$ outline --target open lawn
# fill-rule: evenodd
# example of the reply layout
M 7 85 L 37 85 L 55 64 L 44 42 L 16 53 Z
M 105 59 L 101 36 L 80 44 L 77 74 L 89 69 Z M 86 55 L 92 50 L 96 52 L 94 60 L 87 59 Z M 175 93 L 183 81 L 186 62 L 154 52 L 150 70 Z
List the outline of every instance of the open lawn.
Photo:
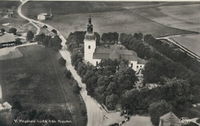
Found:
M 86 122 L 86 120 L 82 113 L 85 109 L 85 106 L 79 95 L 74 93 L 72 85 L 75 81 L 71 79 L 67 79 L 64 75 L 64 68 L 58 62 L 58 58 L 60 58 L 60 54 L 50 49 L 37 45 L 31 45 L 33 46 L 19 47 L 18 49 L 24 56 L 16 59 L 13 59 L 0 61 L 0 84 L 2 85 L 3 99 L 4 101 L 8 101 L 12 104 L 14 100 L 18 99 L 22 104 L 26 108 L 34 108 L 38 110 L 45 110 L 49 112 L 57 118 L 60 119 L 70 119 L 71 117 L 68 112 L 72 112 L 73 123 L 77 126 L 84 125 Z
M 160 36 L 164 36 L 176 34 L 186 34 L 191 32 L 174 28 L 169 27 L 158 23 L 151 20 L 143 16 L 141 16 L 139 12 L 135 11 L 135 9 L 124 9 L 127 7 L 139 5 L 145 7 L 145 5 L 154 4 L 156 5 L 158 3 L 133 3 L 135 2 L 123 4 L 119 2 L 64 2 L 63 4 L 59 4 L 63 2 L 53 2 L 48 2 L 48 7 L 46 8 L 47 4 L 46 2 L 37 2 L 33 1 L 35 2 L 30 2 L 26 4 L 23 8 L 23 10 L 28 16 L 32 17 L 36 17 L 38 13 L 45 12 L 50 12 L 46 10 L 52 8 L 53 20 L 48 20 L 47 22 L 55 27 L 63 33 L 67 37 L 69 33 L 78 30 L 86 30 L 87 18 L 91 15 L 93 18 L 94 30 L 99 33 L 110 32 L 117 32 L 122 33 L 120 32 L 130 33 L 141 32 L 145 34 L 152 34 L 157 37 Z M 34 8 L 35 5 L 38 5 L 37 8 Z M 56 7 L 58 3 L 59 7 Z M 53 7 L 54 5 L 55 3 L 55 7 Z

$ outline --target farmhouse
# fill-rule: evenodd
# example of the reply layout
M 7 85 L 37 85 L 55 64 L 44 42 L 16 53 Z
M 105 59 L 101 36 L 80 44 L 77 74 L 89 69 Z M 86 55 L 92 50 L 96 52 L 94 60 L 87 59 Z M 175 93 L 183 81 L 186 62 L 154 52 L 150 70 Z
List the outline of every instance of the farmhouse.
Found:
M 15 35 L 14 35 L 10 33 L 5 33 L 1 35 L 0 38 L 0 48 L 12 46 L 16 45 L 15 44 L 16 39 Z
M 42 13 L 38 14 L 37 19 L 41 21 L 46 20 L 52 18 L 52 13 L 50 9 L 50 14 L 46 13 Z
M 123 59 L 129 61 L 129 65 L 136 73 L 143 69 L 145 64 L 145 60 L 142 59 L 136 56 L 138 55 L 133 51 L 127 49 L 122 45 L 120 43 L 109 46 L 111 47 L 98 46 L 97 48 L 96 43 L 96 38 L 93 31 L 93 27 L 92 23 L 91 18 L 89 18 L 87 27 L 87 31 L 84 40 L 84 59 L 85 61 L 90 63 L 95 66 L 97 66 L 103 58 L 104 59 L 109 59 L 116 60 Z
M 160 117 L 160 121 L 159 126 L 181 126 L 181 124 L 180 119 L 172 112 L 170 112 Z

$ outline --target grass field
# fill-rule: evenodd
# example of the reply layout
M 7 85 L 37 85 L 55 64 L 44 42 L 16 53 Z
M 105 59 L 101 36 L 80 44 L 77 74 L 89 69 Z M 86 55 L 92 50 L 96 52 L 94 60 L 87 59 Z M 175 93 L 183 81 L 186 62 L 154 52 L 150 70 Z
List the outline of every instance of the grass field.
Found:
M 45 110 L 49 112 L 57 118 L 60 119 L 64 119 L 69 118 L 69 111 L 72 112 L 73 123 L 77 126 L 84 125 L 86 122 L 86 117 L 83 117 L 82 113 L 85 109 L 85 105 L 78 94 L 73 93 L 72 84 L 76 82 L 71 79 L 67 79 L 64 75 L 64 67 L 61 67 L 58 62 L 58 58 L 61 57 L 59 53 L 47 48 L 41 46 L 35 45 L 31 45 L 33 46 L 21 47 L 20 46 L 19 50 L 23 55 L 23 57 L 15 59 L 6 60 L 0 61 L 0 84 L 2 85 L 3 95 L 3 100 L 7 101 L 11 103 L 16 99 L 20 101 L 25 108 L 34 108 L 40 110 Z M 67 104 L 67 110 L 65 111 L 66 107 L 65 104 Z
M 13 59 L 18 58 L 23 56 L 21 52 L 17 49 L 12 49 L 14 50 L 9 51 L 9 53 L 4 55 L 0 55 L 0 61 L 2 60 Z M 4 52 L 2 52 L 0 51 L 0 54 Z M 7 50 L 9 50 L 8 48 Z M 2 50 L 2 49 L 1 48 L 1 50 Z
M 174 40 L 182 45 L 193 52 L 199 56 L 200 56 L 200 35 L 188 35 L 184 36 L 172 37 Z
M 54 15 L 52 20 L 46 22 L 54 26 L 59 30 L 67 37 L 69 33 L 78 30 L 86 30 L 87 19 L 90 14 L 93 18 L 94 30 L 99 33 L 108 32 L 117 32 L 122 33 L 120 32 L 130 33 L 141 32 L 145 34 L 152 34 L 157 37 L 158 36 L 163 36 L 177 34 L 186 34 L 191 32 L 174 28 L 169 27 L 158 23 L 151 20 L 143 16 L 141 16 L 139 12 L 135 11 L 135 9 L 124 9 L 124 7 L 131 6 L 133 7 L 137 5 L 142 6 L 153 4 L 157 5 L 157 3 L 137 3 L 132 2 L 122 4 L 121 2 L 60 2 L 55 2 L 48 2 L 48 8 L 47 3 L 43 2 L 29 2 L 24 6 L 23 10 L 28 16 L 32 17 L 36 17 L 38 13 L 44 12 L 48 12 L 52 6 L 52 11 Z M 34 9 L 34 6 L 38 7 Z M 61 5 L 58 7 L 56 6 Z M 55 3 L 55 8 L 54 6 Z
M 200 22 L 199 15 L 200 17 L 199 11 L 200 3 L 189 3 L 186 5 L 187 4 L 174 5 L 162 6 L 154 8 L 151 8 L 141 9 L 137 11 L 141 13 L 139 14 L 142 15 L 154 21 L 164 25 L 176 28 L 182 29 L 199 32 L 200 30 Z

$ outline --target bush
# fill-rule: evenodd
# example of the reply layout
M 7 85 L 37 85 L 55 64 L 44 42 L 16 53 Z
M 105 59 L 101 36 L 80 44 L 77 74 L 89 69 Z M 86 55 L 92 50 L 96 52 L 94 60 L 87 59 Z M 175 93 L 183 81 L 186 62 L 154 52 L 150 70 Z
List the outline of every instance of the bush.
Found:
M 16 35 L 17 29 L 15 28 L 10 28 L 8 32 L 10 33 L 14 33 L 12 34 Z
M 200 117 L 199 120 L 198 118 L 196 122 L 199 123 L 200 123 Z
M 77 94 L 79 94 L 79 93 L 81 89 L 76 82 L 75 84 L 74 82 L 73 87 L 73 92 Z
M 72 74 L 71 73 L 69 70 L 65 70 L 65 72 L 64 73 L 67 78 L 70 79 Z
M 86 116 L 87 112 L 85 110 L 81 110 L 81 114 L 84 116 Z
M 22 43 L 20 39 L 18 37 L 15 42 L 16 45 L 21 45 Z
M 60 57 L 58 61 L 61 66 L 65 66 L 66 64 L 66 60 L 62 57 Z
M 28 31 L 27 33 L 26 40 L 29 41 L 33 40 L 34 37 L 34 33 L 32 31 Z

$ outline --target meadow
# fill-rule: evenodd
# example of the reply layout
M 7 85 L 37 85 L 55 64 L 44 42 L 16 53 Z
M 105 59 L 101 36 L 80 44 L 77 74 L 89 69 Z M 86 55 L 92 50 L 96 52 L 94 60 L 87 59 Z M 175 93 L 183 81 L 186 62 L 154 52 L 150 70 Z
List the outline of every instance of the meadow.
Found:
M 199 56 L 200 56 L 200 35 L 184 35 L 186 36 L 181 36 L 173 37 L 171 38 L 185 47 Z
M 178 34 L 187 34 L 192 32 L 166 26 L 140 15 L 141 14 L 135 10 L 137 9 L 124 9 L 127 7 L 140 7 L 144 8 L 149 5 L 155 6 L 159 3 L 151 3 L 127 2 L 121 3 L 123 2 L 55 2 L 28 2 L 23 8 L 23 10 L 28 17 L 36 18 L 37 14 L 44 12 L 48 12 L 51 8 L 53 15 L 53 19 L 45 21 L 55 27 L 62 32 L 66 38 L 69 33 L 74 31 L 81 30 L 86 30 L 87 18 L 92 15 L 94 27 L 95 31 L 101 34 L 105 32 L 119 32 L 130 33 L 132 34 L 136 32 L 141 32 L 145 34 L 152 34 L 157 37 Z
M 199 32 L 200 28 L 199 23 L 200 25 L 199 18 L 199 11 L 200 3 L 198 2 L 194 3 L 192 3 L 176 5 L 172 5 L 162 6 L 154 8 L 147 8 L 136 10 L 141 13 L 139 14 L 143 16 L 144 16 L 154 21 L 167 26 L 186 30 Z
M 7 101 L 12 104 L 16 100 L 20 101 L 23 107 L 28 109 L 33 108 L 37 110 L 41 110 L 46 111 L 53 115 L 58 119 L 72 119 L 74 125 L 78 126 L 86 123 L 86 117 L 81 113 L 85 110 L 85 106 L 79 94 L 74 93 L 72 84 L 77 82 L 72 79 L 67 79 L 64 74 L 65 68 L 58 63 L 58 59 L 61 57 L 59 53 L 47 48 L 37 45 L 30 46 L 20 47 L 18 49 L 24 56 L 16 59 L 4 60 L 0 61 L 0 84 L 2 85 L 3 99 L 5 101 Z

